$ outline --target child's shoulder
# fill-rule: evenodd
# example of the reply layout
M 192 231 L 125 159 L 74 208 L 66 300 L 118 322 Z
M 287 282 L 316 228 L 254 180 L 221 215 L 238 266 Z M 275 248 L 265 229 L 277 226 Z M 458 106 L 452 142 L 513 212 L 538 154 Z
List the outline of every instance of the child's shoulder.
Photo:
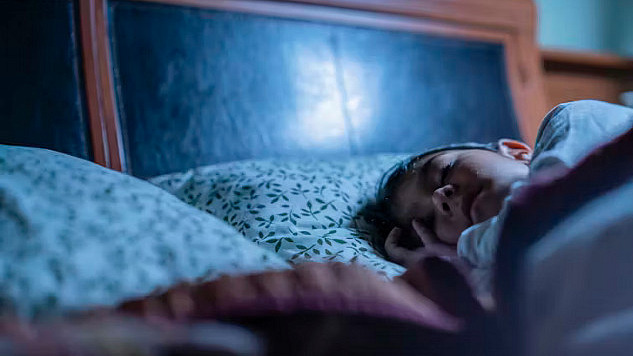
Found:
M 543 121 L 538 133 L 531 168 L 532 172 L 557 164 L 564 164 L 569 168 L 596 146 L 609 140 L 633 126 L 633 109 L 618 105 L 592 100 L 583 100 L 561 104 L 550 111 Z

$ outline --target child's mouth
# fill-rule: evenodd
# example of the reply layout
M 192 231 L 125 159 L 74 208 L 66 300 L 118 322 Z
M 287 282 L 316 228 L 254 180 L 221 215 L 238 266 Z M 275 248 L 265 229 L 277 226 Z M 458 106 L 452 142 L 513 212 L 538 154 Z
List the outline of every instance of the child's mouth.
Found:
M 484 187 L 480 187 L 476 192 L 464 200 L 463 208 L 464 212 L 464 216 L 469 217 L 471 224 L 475 224 L 480 223 L 476 212 L 476 208 L 479 203 L 480 197 Z

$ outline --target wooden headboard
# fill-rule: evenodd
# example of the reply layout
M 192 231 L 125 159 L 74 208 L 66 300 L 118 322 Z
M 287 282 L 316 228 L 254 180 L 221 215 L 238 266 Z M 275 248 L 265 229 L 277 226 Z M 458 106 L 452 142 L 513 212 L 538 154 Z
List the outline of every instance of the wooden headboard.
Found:
M 279 0 L 275 1 L 223 0 L 55 0 L 61 8 L 58 22 L 71 21 L 60 30 L 73 60 L 67 71 L 69 79 L 67 102 L 76 97 L 76 108 L 71 114 L 83 122 L 74 129 L 74 134 L 88 133 L 77 146 L 86 145 L 84 151 L 60 150 L 88 158 L 102 165 L 144 177 L 228 160 L 284 156 L 365 154 L 384 151 L 409 152 L 450 141 L 489 140 L 504 136 L 520 136 L 531 144 L 545 110 L 539 55 L 535 41 L 536 10 L 531 0 Z M 34 97 L 63 95 L 46 86 L 25 83 L 17 79 L 4 84 L 7 89 L 28 85 L 29 94 L 19 99 L 26 105 L 40 105 Z M 52 10 L 27 5 L 38 0 L 14 1 L 5 16 L 41 11 L 50 14 Z M 38 145 L 37 140 L 18 138 L 21 125 L 16 125 L 0 137 L 3 143 Z M 58 130 L 60 126 L 38 118 L 38 131 Z M 55 149 L 57 140 L 38 144 Z M 20 64 L 9 61 L 7 72 Z M 9 110 L 16 117 L 27 111 Z M 44 27 L 40 34 L 52 36 Z M 9 23 L 19 30 L 21 23 Z M 46 57 L 44 51 L 33 52 Z

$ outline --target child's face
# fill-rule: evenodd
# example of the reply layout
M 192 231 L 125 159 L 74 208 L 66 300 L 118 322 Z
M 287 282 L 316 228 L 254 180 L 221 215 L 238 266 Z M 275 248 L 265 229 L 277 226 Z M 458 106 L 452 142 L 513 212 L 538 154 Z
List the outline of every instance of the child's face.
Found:
M 449 244 L 456 244 L 461 233 L 470 226 L 486 220 L 498 214 L 504 199 L 509 193 L 511 184 L 528 176 L 529 148 L 528 152 L 514 155 L 504 152 L 498 153 L 485 150 L 473 149 L 444 151 L 424 157 L 414 164 L 413 169 L 403 177 L 394 195 L 394 214 L 398 224 L 411 234 L 414 234 L 410 224 L 416 219 L 435 234 L 438 239 Z

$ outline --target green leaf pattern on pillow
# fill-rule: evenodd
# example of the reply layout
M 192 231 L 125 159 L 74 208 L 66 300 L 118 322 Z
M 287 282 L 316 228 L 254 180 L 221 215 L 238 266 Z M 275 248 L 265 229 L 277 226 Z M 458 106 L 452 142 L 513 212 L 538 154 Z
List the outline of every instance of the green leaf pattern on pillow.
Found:
M 318 160 L 280 159 L 252 161 L 242 161 L 197 168 L 184 173 L 176 173 L 153 178 L 152 182 L 174 194 L 184 201 L 224 220 L 253 241 L 275 252 L 291 263 L 337 261 L 360 264 L 387 276 L 392 277 L 403 272 L 403 268 L 384 259 L 368 242 L 374 230 L 358 213 L 375 195 L 376 185 L 383 172 L 406 156 L 384 154 L 375 156 L 333 160 Z

